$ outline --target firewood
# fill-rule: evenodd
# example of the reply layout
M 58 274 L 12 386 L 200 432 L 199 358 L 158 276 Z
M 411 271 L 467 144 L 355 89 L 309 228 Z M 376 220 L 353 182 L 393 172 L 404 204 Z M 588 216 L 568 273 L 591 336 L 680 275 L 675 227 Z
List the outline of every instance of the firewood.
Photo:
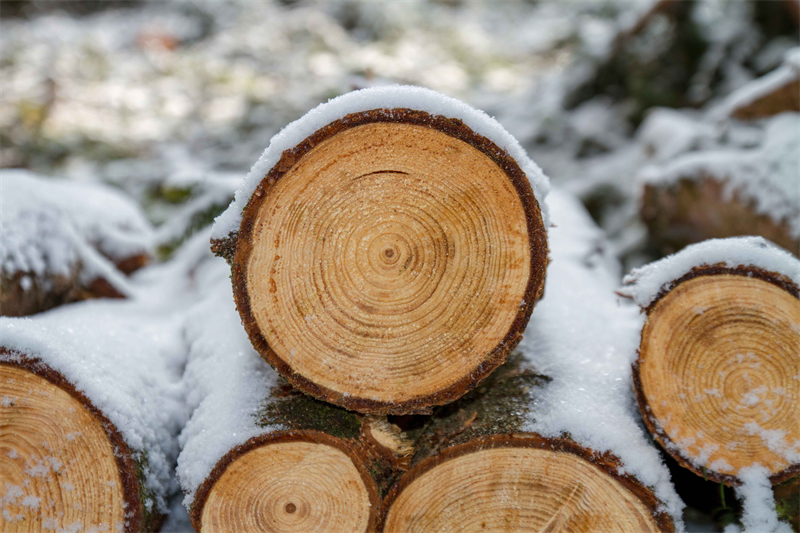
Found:
M 214 240 L 214 251 L 232 260 L 232 279 L 237 306 L 254 347 L 295 387 L 318 398 L 357 411 L 376 414 L 425 413 L 464 394 L 500 365 L 518 342 L 542 289 L 547 259 L 546 233 L 541 208 L 529 178 L 539 190 L 545 179 L 512 138 L 492 119 L 454 100 L 417 87 L 361 90 L 325 104 L 279 134 L 249 178 L 252 194 L 239 192 L 229 211 L 236 212 L 246 204 L 239 226 Z M 423 110 L 437 109 L 446 116 Z

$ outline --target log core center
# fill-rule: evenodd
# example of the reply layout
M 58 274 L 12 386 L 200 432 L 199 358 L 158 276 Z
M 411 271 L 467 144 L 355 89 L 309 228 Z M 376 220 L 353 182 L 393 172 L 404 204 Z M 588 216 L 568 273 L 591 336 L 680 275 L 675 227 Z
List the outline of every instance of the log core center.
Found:
M 647 507 L 618 481 L 602 470 L 574 454 L 543 449 L 514 447 L 503 447 L 464 454 L 444 462 L 423 473 L 403 489 L 387 512 L 385 533 L 410 532 L 485 532 L 556 531 L 585 532 L 654 532 L 659 530 Z
M 263 445 L 240 456 L 230 464 L 210 490 L 202 510 L 201 530 L 215 533 L 238 532 L 312 533 L 321 532 L 364 533 L 368 525 L 371 507 L 368 491 L 360 474 L 348 455 L 335 447 L 323 444 L 296 441 Z
M 12 365 L 0 364 L 0 493 L 0 532 L 74 531 L 79 524 L 82 531 L 95 530 L 122 531 L 125 523 L 124 493 L 113 448 L 101 423 L 83 404 L 64 390 L 32 372 Z
M 470 144 L 433 128 L 401 123 L 371 123 L 343 130 L 311 149 L 271 188 L 259 208 L 246 263 L 247 291 L 252 315 L 270 350 L 304 378 L 335 393 L 389 403 L 427 396 L 457 383 L 479 367 L 508 334 L 525 303 L 531 272 L 532 253 L 525 207 L 509 175 L 489 157 Z
M 639 367 L 642 389 L 652 414 L 670 440 L 677 445 L 683 457 L 712 472 L 735 476 L 741 468 L 760 462 L 775 475 L 797 463 L 800 435 L 800 300 L 781 288 L 764 280 L 735 275 L 705 275 L 683 282 L 661 299 L 651 311 L 643 331 Z

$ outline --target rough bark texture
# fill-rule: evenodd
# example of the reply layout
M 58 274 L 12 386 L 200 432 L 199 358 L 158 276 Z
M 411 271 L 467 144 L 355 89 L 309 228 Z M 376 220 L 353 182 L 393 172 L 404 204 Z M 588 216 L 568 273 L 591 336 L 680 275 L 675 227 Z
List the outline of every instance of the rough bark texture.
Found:
M 620 462 L 610 454 L 598 454 L 579 445 L 566 436 L 559 438 L 543 438 L 537 435 L 520 431 L 529 411 L 531 391 L 550 382 L 548 378 L 525 366 L 521 356 L 516 353 L 510 356 L 508 361 L 479 386 L 456 402 L 439 408 L 429 417 L 399 417 L 393 420 L 408 428 L 406 435 L 413 443 L 414 453 L 409 464 L 411 469 L 394 484 L 386 497 L 381 514 L 382 524 L 386 521 L 388 512 L 402 491 L 420 476 L 447 461 L 476 451 L 503 448 L 533 448 L 573 454 L 594 465 L 619 482 L 646 506 L 661 531 L 674 531 L 674 524 L 667 514 L 659 511 L 659 502 L 652 493 L 633 477 L 619 474 Z
M 25 316 L 39 313 L 58 306 L 77 301 L 96 298 L 125 298 L 123 294 L 104 278 L 96 278 L 88 283 L 81 282 L 81 264 L 76 264 L 68 276 L 56 275 L 41 277 L 29 272 L 16 272 L 10 275 L 4 274 L 0 278 L 0 316 Z M 139 254 L 119 261 L 116 265 L 121 272 L 128 275 L 149 263 L 149 255 Z
M 146 460 L 146 454 L 139 454 L 141 459 L 136 458 L 117 429 L 100 410 L 93 405 L 92 401 L 79 391 L 62 375 L 35 358 L 24 358 L 16 362 L 0 362 L 0 368 L 19 368 L 42 378 L 67 393 L 85 407 L 103 428 L 114 453 L 124 496 L 124 512 L 125 518 L 124 529 L 125 533 L 133 533 L 157 531 L 166 517 L 158 513 L 154 505 L 149 509 L 142 503 L 147 500 L 152 500 L 151 495 L 145 485 L 144 470 L 147 465 L 141 462 Z M 99 486 L 94 490 L 94 494 L 101 494 L 109 488 Z M 44 456 L 50 453 L 48 448 L 42 451 Z M 0 347 L 0 351 L 5 352 L 4 348 Z M 72 490 L 67 487 L 61 490 Z M 11 403 L 10 408 L 15 407 Z
M 410 414 L 429 413 L 431 406 L 445 404 L 454 400 L 473 388 L 501 364 L 519 342 L 535 303 L 541 297 L 547 261 L 546 231 L 543 225 L 540 209 L 527 180 L 517 163 L 506 153 L 489 140 L 476 134 L 460 121 L 407 109 L 369 111 L 349 115 L 320 129 L 295 148 L 284 153 L 280 161 L 264 178 L 253 194 L 245 210 L 239 232 L 224 239 L 212 242 L 212 250 L 232 263 L 232 277 L 236 303 L 251 341 L 259 353 L 295 387 L 317 398 L 357 411 L 375 414 Z M 433 129 L 471 145 L 493 161 L 507 175 L 514 187 L 524 209 L 530 246 L 530 273 L 526 290 L 515 319 L 504 338 L 480 363 L 451 385 L 432 393 L 401 401 L 383 401 L 334 390 L 308 379 L 271 347 L 256 321 L 248 293 L 248 260 L 252 252 L 256 219 L 261 205 L 266 201 L 273 187 L 299 160 L 316 146 L 344 131 L 357 126 L 377 123 L 413 125 Z
M 759 235 L 800 256 L 800 241 L 792 236 L 787 220 L 776 221 L 770 216 L 756 212 L 753 205 L 735 194 L 729 197 L 724 193 L 725 184 L 712 176 L 704 176 L 698 179 L 681 179 L 675 184 L 655 185 L 650 183 L 644 186 L 640 214 L 649 231 L 653 243 L 666 255 L 677 251 L 688 245 L 708 239 L 750 235 Z
M 272 389 L 273 397 L 266 400 L 263 408 L 258 414 L 258 425 L 265 427 L 279 425 L 281 430 L 268 432 L 232 449 L 220 460 L 196 493 L 190 515 L 196 531 L 205 531 L 202 527 L 203 508 L 215 484 L 231 464 L 248 452 L 262 446 L 290 442 L 305 442 L 323 444 L 339 449 L 351 459 L 361 475 L 372 503 L 372 513 L 367 531 L 376 531 L 381 499 L 408 460 L 411 450 L 399 429 L 382 418 L 366 416 L 325 403 L 303 394 L 285 383 Z

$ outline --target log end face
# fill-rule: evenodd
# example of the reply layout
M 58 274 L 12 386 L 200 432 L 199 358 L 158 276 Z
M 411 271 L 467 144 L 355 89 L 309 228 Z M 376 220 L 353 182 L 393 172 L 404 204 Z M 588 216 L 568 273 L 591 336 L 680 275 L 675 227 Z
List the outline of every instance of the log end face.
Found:
M 109 439 L 105 427 L 86 406 L 72 395 L 50 381 L 24 368 L 9 364 L 0 364 L 0 419 L 2 423 L 2 437 L 0 441 L 0 478 L 5 483 L 0 488 L 0 531 L 19 532 L 53 530 L 69 530 L 79 524 L 86 529 L 132 531 L 138 528 L 138 519 L 134 515 L 131 499 L 126 496 L 126 488 L 115 455 L 115 447 Z
M 398 485 L 390 496 L 384 509 L 384 532 L 467 531 L 471 532 L 562 531 L 648 532 L 673 531 L 672 521 L 656 512 L 653 494 L 641 486 L 624 483 L 604 469 L 592 463 L 590 454 L 581 455 L 541 438 L 511 437 L 505 436 L 448 449 L 441 456 L 420 464 Z
M 798 473 L 796 442 L 800 439 L 800 315 L 800 301 L 795 294 L 770 281 L 742 275 L 719 274 L 693 277 L 677 285 L 650 308 L 642 336 L 639 360 L 634 368 L 637 392 L 645 421 L 661 443 L 679 462 L 699 475 L 732 485 L 738 485 L 737 473 L 740 469 L 758 463 L 769 469 L 775 484 Z
M 234 290 L 245 327 L 262 355 L 301 390 L 347 408 L 378 414 L 418 413 L 461 396 L 502 363 L 515 344 L 543 287 L 547 247 L 541 213 L 525 176 L 505 152 L 459 123 L 407 109 L 382 114 L 375 110 L 328 125 L 292 151 L 292 156 L 270 172 L 265 195 L 251 198 L 241 224 L 234 263 Z
M 197 509 L 192 512 L 193 523 L 198 532 L 290 532 L 305 533 L 334 531 L 361 533 L 374 530 L 376 519 L 377 492 L 362 467 L 356 466 L 351 453 L 334 439 L 302 438 L 275 439 L 239 450 L 213 482 Z

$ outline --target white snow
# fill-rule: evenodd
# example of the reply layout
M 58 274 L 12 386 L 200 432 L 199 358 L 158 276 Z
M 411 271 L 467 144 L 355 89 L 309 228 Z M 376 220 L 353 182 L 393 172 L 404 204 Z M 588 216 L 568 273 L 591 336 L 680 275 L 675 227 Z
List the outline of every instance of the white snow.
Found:
M 761 237 L 737 237 L 725 239 L 712 239 L 689 246 L 677 253 L 639 268 L 632 270 L 622 281 L 627 285 L 621 291 L 632 298 L 640 307 L 648 307 L 662 291 L 667 291 L 672 287 L 672 283 L 698 266 L 722 264 L 729 268 L 745 266 L 755 267 L 784 276 L 800 287 L 800 261 L 792 255 Z
M 800 47 L 796 47 L 787 51 L 784 56 L 784 62 L 780 67 L 765 75 L 739 88 L 726 97 L 720 105 L 710 110 L 709 114 L 716 118 L 724 118 L 730 116 L 737 110 L 751 104 L 790 83 L 800 79 Z
M 119 192 L 101 184 L 89 184 L 46 178 L 25 170 L 0 170 L 0 269 L 4 275 L 12 275 L 17 272 L 27 272 L 37 276 L 58 275 L 69 276 L 74 268 L 81 268 L 81 281 L 89 282 L 98 277 L 103 277 L 124 293 L 130 292 L 126 281 L 112 263 L 135 255 L 150 252 L 152 245 L 152 229 L 137 205 Z M 23 283 L 30 286 L 30 278 Z
M 182 450 L 178 460 L 178 477 L 185 494 L 184 505 L 190 509 L 196 491 L 217 463 L 229 450 L 255 436 L 273 431 L 278 427 L 260 427 L 256 424 L 257 414 L 276 382 L 277 375 L 252 347 L 235 308 L 228 276 L 218 280 L 208 298 L 194 309 L 188 318 L 186 333 L 190 354 L 184 377 L 188 392 L 188 401 L 193 410 L 192 416 L 180 436 Z
M 95 300 L 64 306 L 30 318 L 0 318 L 0 345 L 13 351 L 0 357 L 4 360 L 15 360 L 22 354 L 38 359 L 63 375 L 80 391 L 113 423 L 136 457 L 146 455 L 145 483 L 155 494 L 155 502 L 145 501 L 145 506 L 156 505 L 160 512 L 167 512 L 165 498 L 179 489 L 173 471 L 179 450 L 178 435 L 189 416 L 182 376 L 188 351 L 184 328 L 187 312 L 203 294 L 202 290 L 211 279 L 228 282 L 229 269 L 223 260 L 213 257 L 208 248 L 209 228 L 191 239 L 177 251 L 169 263 L 149 267 L 137 273 L 131 282 L 132 296 L 129 300 Z M 61 468 L 57 457 L 31 466 L 31 475 Z
M 279 161 L 283 151 L 294 147 L 320 128 L 349 114 L 376 109 L 408 108 L 461 120 L 476 133 L 489 139 L 515 159 L 528 178 L 543 215 L 545 227 L 549 227 L 547 208 L 544 201 L 549 189 L 549 180 L 515 139 L 494 119 L 482 111 L 477 110 L 458 100 L 422 87 L 392 85 L 363 89 L 344 94 L 316 107 L 299 119 L 289 124 L 272 138 L 269 145 L 248 174 L 228 209 L 216 219 L 211 238 L 220 239 L 238 231 L 243 211 L 256 188 L 264 177 Z
M 618 278 L 616 261 L 607 256 L 605 239 L 576 198 L 555 189 L 549 197 L 554 226 L 549 233 L 552 261 L 549 265 L 544 298 L 537 304 L 519 349 L 535 368 L 553 379 L 544 389 L 532 392 L 532 411 L 524 429 L 548 436 L 557 436 L 567 433 L 579 443 L 600 453 L 609 451 L 621 459 L 625 473 L 633 475 L 653 490 L 675 522 L 678 531 L 683 531 L 682 510 L 684 506 L 671 483 L 669 471 L 641 423 L 631 387 L 631 366 L 636 356 L 642 320 L 637 307 L 620 301 L 614 293 Z
M 742 483 L 736 490 L 737 496 L 743 501 L 742 524 L 744 528 L 744 533 L 789 533 L 793 531 L 790 524 L 778 520 L 774 495 L 769 477 L 769 470 L 757 464 L 740 470 L 738 476 Z
M 763 143 L 757 149 L 747 150 L 729 148 L 690 153 L 673 159 L 666 165 L 645 167 L 638 176 L 644 183 L 670 184 L 682 179 L 700 179 L 710 176 L 725 183 L 725 192 L 730 198 L 735 194 L 745 201 L 752 202 L 757 212 L 769 216 L 778 223 L 786 220 L 793 236 L 800 239 L 800 149 L 800 114 L 786 112 L 767 120 Z

